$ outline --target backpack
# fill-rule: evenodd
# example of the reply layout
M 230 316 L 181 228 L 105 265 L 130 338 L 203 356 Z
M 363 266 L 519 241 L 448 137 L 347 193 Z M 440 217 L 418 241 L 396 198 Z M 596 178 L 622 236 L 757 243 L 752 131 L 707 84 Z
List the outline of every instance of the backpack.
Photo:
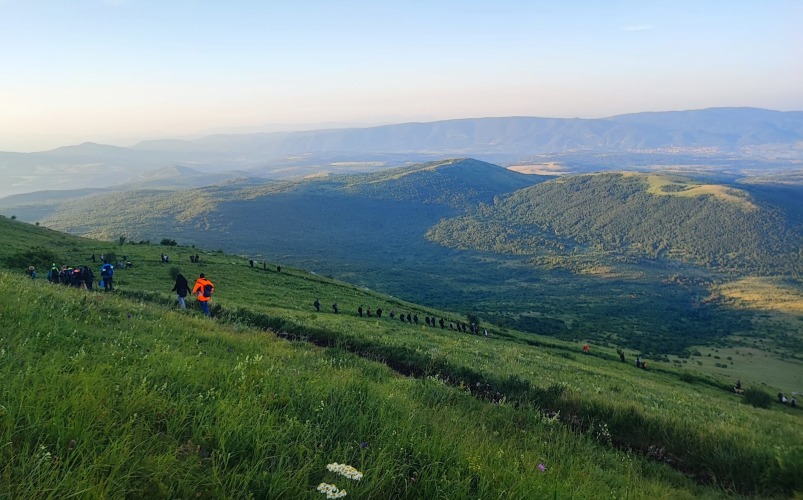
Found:
M 212 284 L 205 284 L 203 288 L 202 294 L 206 297 L 211 298 L 213 288 Z
M 104 264 L 101 268 L 101 276 L 105 277 L 109 277 L 113 275 L 113 267 L 109 264 Z

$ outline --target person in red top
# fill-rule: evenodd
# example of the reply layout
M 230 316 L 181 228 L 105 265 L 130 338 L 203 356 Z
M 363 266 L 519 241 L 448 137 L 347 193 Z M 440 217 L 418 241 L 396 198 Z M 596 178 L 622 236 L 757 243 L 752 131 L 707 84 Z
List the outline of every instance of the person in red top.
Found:
M 588 354 L 589 352 L 589 348 L 588 344 L 586 344 L 583 346 L 583 350 L 584 354 Z
M 206 316 L 211 317 L 211 313 L 209 309 L 208 304 L 214 291 L 214 286 L 211 281 L 205 278 L 205 276 L 202 272 L 196 281 L 192 293 L 197 294 L 198 300 L 202 310 Z

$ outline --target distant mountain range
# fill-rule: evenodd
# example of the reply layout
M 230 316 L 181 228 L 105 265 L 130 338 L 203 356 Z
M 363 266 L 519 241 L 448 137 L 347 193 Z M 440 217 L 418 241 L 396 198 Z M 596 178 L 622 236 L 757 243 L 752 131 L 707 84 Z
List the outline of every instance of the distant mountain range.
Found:
M 728 153 L 741 152 L 745 147 L 775 144 L 794 145 L 803 141 L 803 112 L 783 112 L 749 108 L 716 108 L 704 110 L 630 114 L 601 119 L 570 119 L 523 117 L 461 119 L 424 123 L 409 123 L 366 128 L 325 130 L 298 132 L 230 135 L 215 135 L 189 141 L 146 141 L 132 147 L 138 151 L 178 153 L 228 154 L 235 150 L 242 155 L 260 155 L 264 157 L 278 157 L 296 154 L 329 152 L 390 153 L 418 153 L 427 152 L 449 155 L 481 155 L 485 154 L 524 155 L 582 149 L 596 151 L 669 150 L 681 149 Z
M 369 171 L 423 161 L 461 156 L 469 156 L 505 165 L 520 162 L 541 154 L 581 153 L 588 154 L 669 155 L 689 157 L 744 157 L 795 163 L 798 168 L 803 158 L 803 111 L 783 112 L 750 108 L 713 108 L 703 110 L 628 114 L 602 119 L 571 119 L 520 117 L 463 119 L 362 128 L 246 134 L 216 134 L 192 140 L 168 140 L 146 141 L 127 148 L 88 143 L 35 153 L 0 153 L 0 175 L 6 180 L 0 188 L 0 196 L 41 190 L 104 187 L 130 182 L 145 171 L 181 165 L 206 173 L 215 173 L 228 179 L 246 176 L 278 179 L 321 173 Z M 176 175 L 173 186 L 182 187 L 187 176 Z

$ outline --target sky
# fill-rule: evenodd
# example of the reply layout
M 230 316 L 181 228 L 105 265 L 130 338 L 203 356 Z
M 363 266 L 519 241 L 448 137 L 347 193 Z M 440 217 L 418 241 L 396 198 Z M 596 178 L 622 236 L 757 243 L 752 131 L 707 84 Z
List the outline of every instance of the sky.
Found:
M 596 118 L 631 112 L 744 106 L 803 111 L 803 0 L 590 1 L 476 0 L 253 0 L 0 0 L 0 151 L 37 151 L 88 141 L 127 146 L 144 139 L 194 136 L 217 131 L 319 128 L 493 116 L 524 116 Z

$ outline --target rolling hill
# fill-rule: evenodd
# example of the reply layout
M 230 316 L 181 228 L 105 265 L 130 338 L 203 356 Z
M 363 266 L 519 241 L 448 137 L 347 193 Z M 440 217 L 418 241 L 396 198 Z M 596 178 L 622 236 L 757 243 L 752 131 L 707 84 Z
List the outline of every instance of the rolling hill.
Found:
M 448 310 L 411 303 L 286 266 L 251 267 L 245 258 L 196 248 L 100 242 L 0 218 L 0 298 L 0 373 L 4 382 L 0 397 L 3 471 L 0 488 L 11 497 L 76 496 L 173 498 L 178 497 L 269 497 L 320 498 L 316 485 L 334 483 L 354 498 L 593 497 L 613 494 L 664 497 L 790 496 L 801 490 L 801 410 L 773 402 L 760 380 L 744 379 L 745 397 L 732 392 L 732 378 L 707 376 L 689 362 L 684 369 L 647 357 L 647 369 L 636 369 L 630 362 L 639 353 L 624 349 L 625 364 L 613 348 L 591 342 L 590 354 L 582 354 L 582 342 L 562 342 L 482 322 L 492 335 L 486 337 L 383 317 L 360 318 L 355 312 L 359 304 L 462 322 L 465 318 Z M 26 263 L 45 269 L 50 262 L 89 266 L 92 254 L 127 254 L 134 267 L 116 270 L 117 293 L 102 293 L 28 279 L 23 272 Z M 178 311 L 170 288 L 176 271 L 191 277 L 203 272 L 216 283 L 212 321 L 193 308 Z M 360 480 L 349 480 L 326 468 L 333 462 L 353 465 L 362 472 Z M 340 303 L 340 314 L 312 309 L 313 298 Z M 173 269 L 158 259 L 167 250 L 174 257 Z M 201 253 L 200 263 L 187 263 L 190 253 Z
M 801 208 L 793 204 L 778 206 L 764 196 L 761 201 L 751 194 L 749 186 L 740 187 L 696 182 L 684 177 L 650 174 L 606 173 L 566 177 L 521 190 L 492 206 L 484 206 L 473 214 L 442 222 L 429 233 L 431 238 L 445 245 L 518 254 L 537 255 L 557 243 L 565 252 L 576 252 L 592 247 L 656 258 L 674 259 L 733 272 L 803 276 L 803 227 L 800 223 Z

